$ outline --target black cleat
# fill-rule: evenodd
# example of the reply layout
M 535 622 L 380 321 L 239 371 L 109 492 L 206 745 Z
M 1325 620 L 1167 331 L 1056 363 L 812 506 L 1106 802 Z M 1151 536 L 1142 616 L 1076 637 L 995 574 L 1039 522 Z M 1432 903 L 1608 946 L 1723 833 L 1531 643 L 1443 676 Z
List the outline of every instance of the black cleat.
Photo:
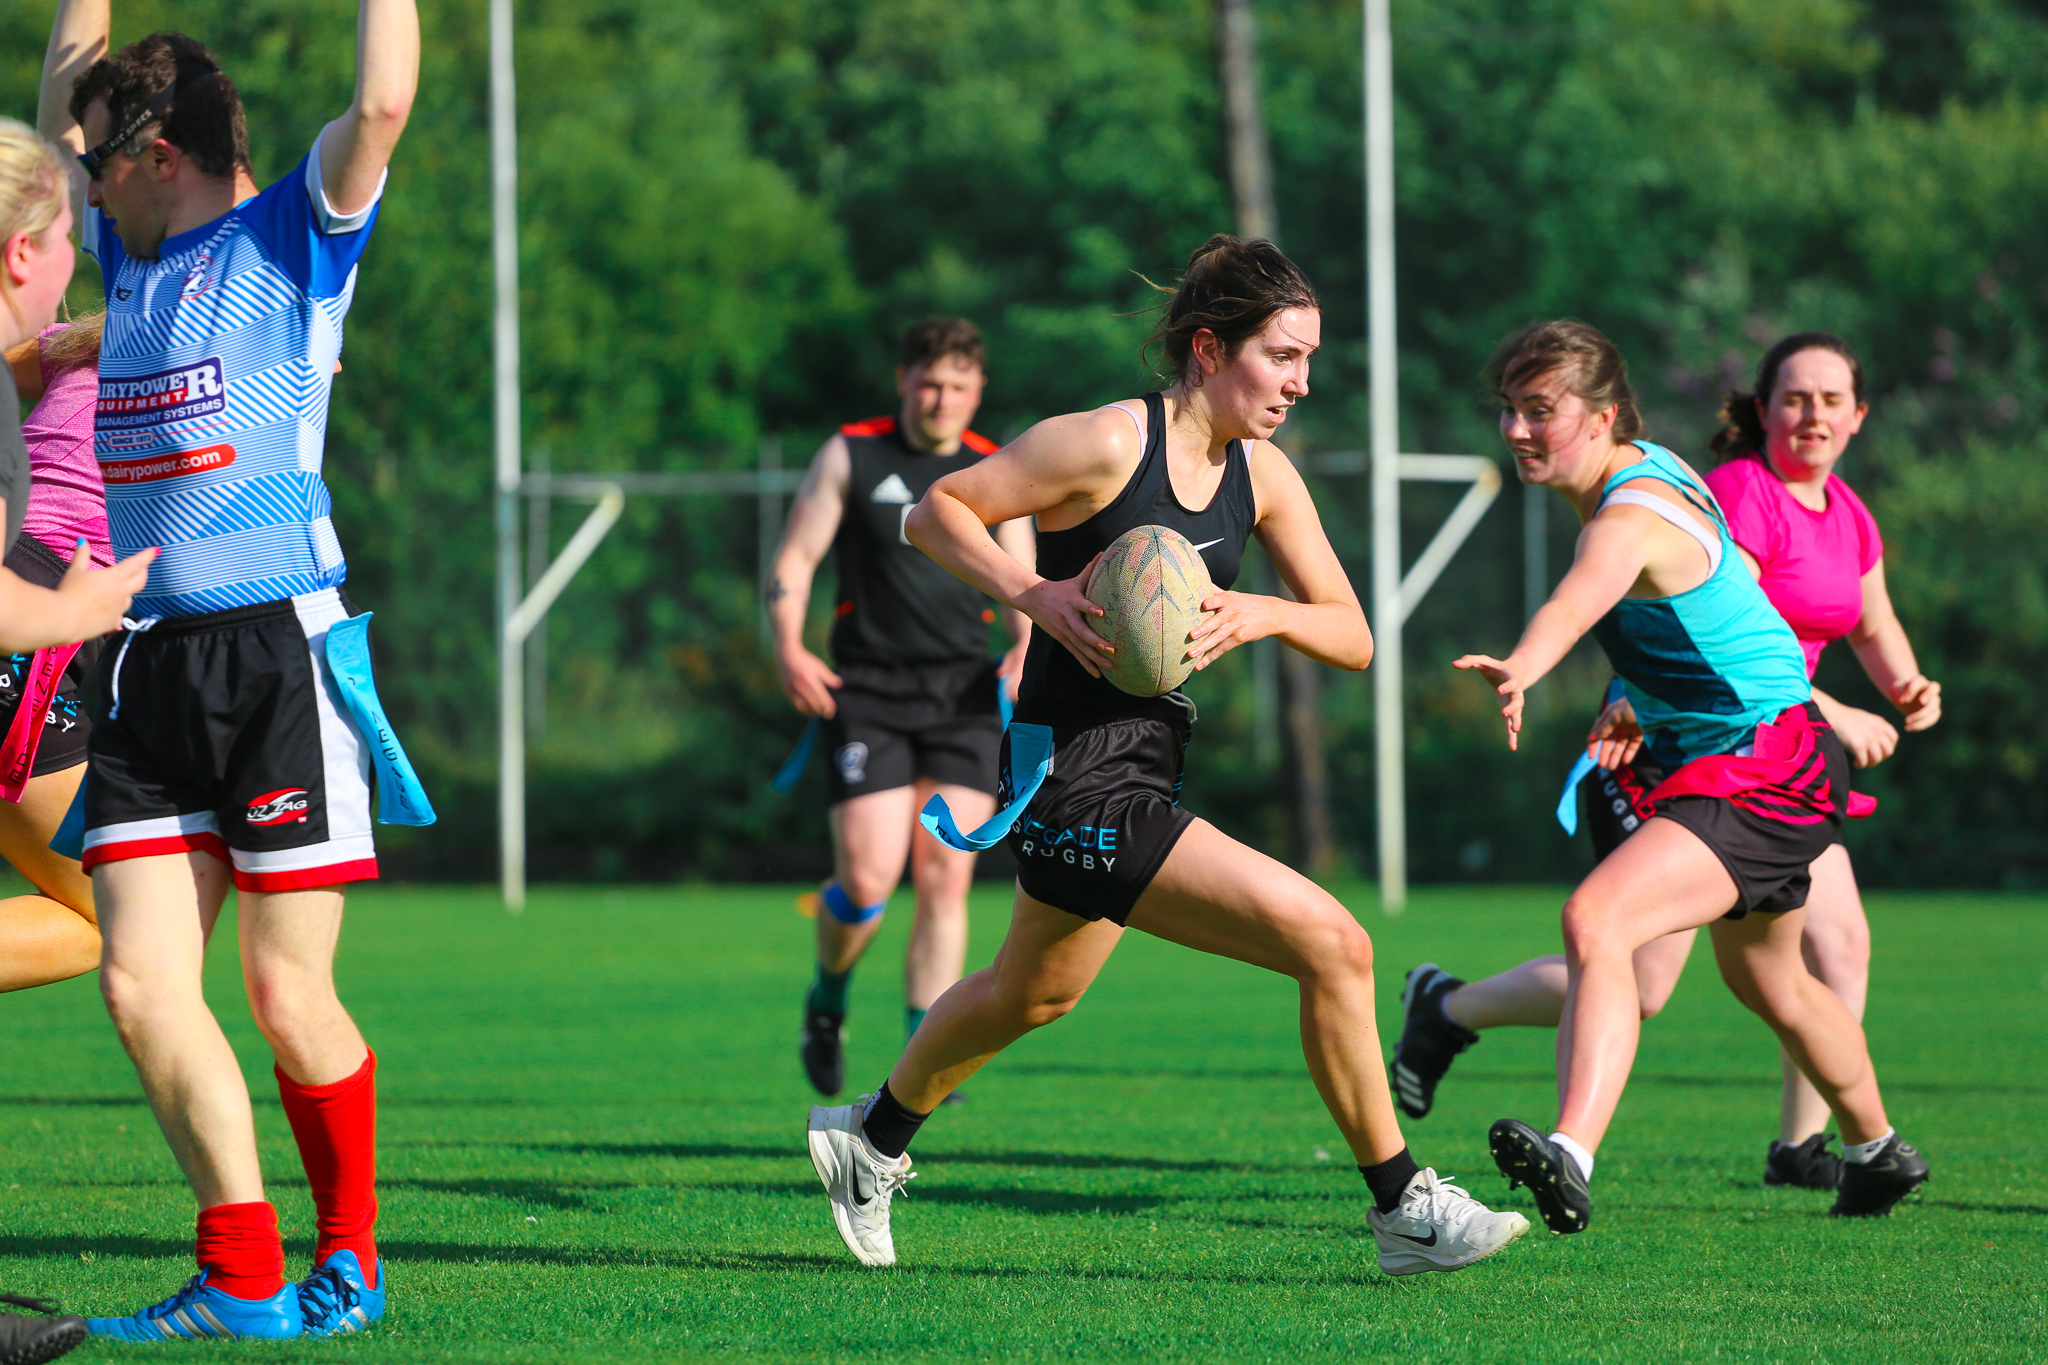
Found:
M 1480 1035 L 1453 1022 L 1443 1013 L 1442 1000 L 1448 992 L 1465 983 L 1432 963 L 1424 963 L 1407 972 L 1403 995 L 1404 1027 L 1389 1070 L 1394 1096 L 1402 1113 L 1415 1120 L 1430 1113 L 1436 1088 L 1458 1054 L 1480 1041 Z
M 842 1032 L 845 1016 L 811 1009 L 807 1005 L 801 1039 L 801 1060 L 810 1083 L 825 1097 L 835 1096 L 844 1088 L 845 1078 Z
M 1573 1158 L 1532 1127 L 1510 1118 L 1496 1121 L 1489 1133 L 1489 1147 L 1500 1173 L 1508 1179 L 1511 1190 L 1518 1185 L 1529 1187 L 1545 1224 L 1556 1234 L 1571 1234 L 1583 1231 L 1590 1225 L 1592 1206 L 1587 1182 Z
M 1897 1203 L 1929 1179 L 1930 1165 L 1917 1151 L 1895 1133 L 1869 1162 L 1859 1163 L 1843 1162 L 1838 1197 L 1830 1212 L 1834 1216 L 1874 1217 L 1887 1215 Z
M 1833 1191 L 1840 1187 L 1843 1161 L 1840 1156 L 1825 1149 L 1832 1134 L 1814 1134 L 1797 1145 L 1774 1139 L 1770 1144 L 1762 1183 L 1767 1186 L 1782 1186 Z
M 67 1353 L 86 1339 L 89 1331 L 85 1319 L 73 1315 L 36 1317 L 0 1312 L 0 1365 L 41 1365 Z M 0 1294 L 0 1301 L 44 1314 L 55 1314 L 57 1306 L 53 1301 Z

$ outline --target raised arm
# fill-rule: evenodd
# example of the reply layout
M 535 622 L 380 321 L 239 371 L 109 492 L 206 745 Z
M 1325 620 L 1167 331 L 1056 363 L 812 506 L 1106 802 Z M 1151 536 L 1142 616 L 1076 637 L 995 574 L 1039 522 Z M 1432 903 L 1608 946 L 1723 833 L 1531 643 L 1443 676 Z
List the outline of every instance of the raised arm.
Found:
M 1582 532 L 1573 565 L 1547 603 L 1532 617 L 1514 651 L 1504 661 L 1485 655 L 1465 655 L 1454 661 L 1454 668 L 1479 670 L 1497 688 L 1512 750 L 1517 747 L 1526 690 L 1554 668 L 1580 638 L 1637 583 L 1649 559 L 1650 539 L 1664 525 L 1653 513 L 1638 507 L 1619 505 L 1598 513 Z
M 830 717 L 837 707 L 832 692 L 842 680 L 817 656 L 804 646 L 802 635 L 815 570 L 832 544 L 841 522 L 850 483 L 851 461 L 844 437 L 835 433 L 818 451 L 794 500 L 782 540 L 772 564 L 765 592 L 782 684 L 794 707 L 804 714 Z
M 1236 592 L 1219 592 L 1202 603 L 1211 614 L 1192 632 L 1189 653 L 1203 669 L 1233 647 L 1270 636 L 1329 667 L 1364 670 L 1373 655 L 1373 638 L 1355 592 L 1329 542 L 1310 494 L 1293 464 L 1272 444 L 1258 441 L 1251 448 L 1250 465 L 1258 518 L 1255 534 L 1295 599 Z
M 387 165 L 408 119 L 418 82 L 420 35 L 415 0 L 362 0 L 358 25 L 358 55 L 355 97 L 347 112 L 326 126 L 321 138 L 321 178 L 333 210 L 343 216 L 362 211 L 375 200 Z
M 38 132 L 75 156 L 85 150 L 82 131 L 67 107 L 76 78 L 107 53 L 110 28 L 110 0 L 60 0 L 42 71 L 36 122 Z M 86 177 L 76 162 L 67 158 L 66 167 L 70 182 L 74 223 L 82 222 Z

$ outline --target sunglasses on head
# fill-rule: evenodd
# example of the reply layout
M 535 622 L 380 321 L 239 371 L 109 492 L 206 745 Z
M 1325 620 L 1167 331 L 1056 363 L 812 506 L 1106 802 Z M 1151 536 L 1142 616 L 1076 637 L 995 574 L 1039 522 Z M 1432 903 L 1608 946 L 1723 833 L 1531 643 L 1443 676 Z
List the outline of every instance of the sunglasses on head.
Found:
M 192 82 L 220 71 L 217 65 L 208 63 L 181 74 L 173 84 L 153 98 L 146 107 L 110 138 L 78 155 L 77 159 L 90 179 L 98 180 L 105 163 L 145 126 L 166 116 L 173 101 Z

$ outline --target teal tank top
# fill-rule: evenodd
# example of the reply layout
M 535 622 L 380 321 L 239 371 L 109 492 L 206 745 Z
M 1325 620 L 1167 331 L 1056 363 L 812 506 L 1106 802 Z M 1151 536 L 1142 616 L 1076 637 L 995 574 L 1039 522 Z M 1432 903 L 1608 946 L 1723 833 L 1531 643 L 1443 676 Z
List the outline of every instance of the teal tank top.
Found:
M 1635 442 L 1647 458 L 1615 473 L 1601 490 L 1602 506 L 1627 481 L 1649 478 L 1668 483 L 1712 522 L 1722 547 L 1717 568 L 1701 585 L 1668 598 L 1623 598 L 1592 628 L 1636 711 L 1652 756 L 1669 772 L 1701 756 L 1731 752 L 1750 742 L 1756 726 L 1811 698 L 1811 689 L 1799 641 L 1741 560 L 1716 501 L 1671 452 L 1650 442 Z

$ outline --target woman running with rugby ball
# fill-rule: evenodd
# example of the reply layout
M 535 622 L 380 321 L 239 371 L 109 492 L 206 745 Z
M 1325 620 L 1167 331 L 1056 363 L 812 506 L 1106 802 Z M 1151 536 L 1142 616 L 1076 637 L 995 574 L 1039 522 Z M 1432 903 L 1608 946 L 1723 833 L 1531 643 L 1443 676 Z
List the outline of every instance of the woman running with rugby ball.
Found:
M 1851 802 L 1848 755 L 1811 696 L 1804 651 L 1739 556 L 1716 501 L 1682 460 L 1645 440 L 1620 354 L 1595 328 L 1568 321 L 1537 324 L 1504 341 L 1486 371 L 1503 404 L 1501 427 L 1523 481 L 1553 488 L 1575 508 L 1584 524 L 1572 568 L 1506 660 L 1467 654 L 1453 666 L 1480 671 L 1496 688 L 1514 748 L 1526 694 L 1590 628 L 1623 682 L 1646 746 L 1669 775 L 1652 794 L 1656 812 L 1584 880 L 1563 909 L 1568 985 L 1558 1044 L 1560 1115 L 1549 1136 L 1510 1118 L 1494 1124 L 1490 1144 L 1502 1174 L 1531 1188 L 1547 1225 L 1557 1233 L 1581 1232 L 1591 1220 L 1587 1178 L 1632 1066 L 1641 1022 L 1634 953 L 1662 936 L 1710 924 L 1720 971 L 1738 998 L 1769 1024 L 1841 1122 L 1846 1162 L 1834 1214 L 1881 1215 L 1928 1177 L 1928 1164 L 1891 1129 L 1857 1017 L 1807 969 L 1800 947 L 1812 863 L 1834 843 Z
M 1753 392 L 1727 394 L 1712 449 L 1725 460 L 1704 478 L 1727 518 L 1729 531 L 1771 602 L 1797 634 L 1811 676 L 1827 643 L 1846 637 L 1871 680 L 1901 711 L 1907 732 L 1925 731 L 1940 718 L 1940 685 L 1922 675 L 1887 592 L 1878 527 L 1853 490 L 1832 471 L 1867 414 L 1860 363 L 1846 342 L 1828 333 L 1806 332 L 1780 339 L 1761 359 Z M 1510 1025 L 1556 1026 L 1567 986 L 1564 957 L 1536 958 L 1485 980 L 1464 982 L 1428 962 L 1408 973 L 1405 1028 L 1392 1065 L 1397 1102 L 1411 1118 L 1426 1115 L 1451 1060 L 1488 1028 Z M 1838 840 L 1812 863 L 1802 946 L 1810 968 L 1861 1019 L 1867 994 L 1870 933 L 1847 850 Z M 1653 812 L 1646 796 L 1666 774 L 1643 748 L 1632 708 L 1624 697 L 1604 709 L 1588 741 L 1598 771 L 1585 788 L 1587 822 L 1602 858 Z M 1826 1149 L 1827 1106 L 1786 1053 L 1780 1135 L 1768 1149 L 1764 1183 L 1833 1190 L 1839 1186 L 1841 1159 Z M 1813 689 L 1813 698 L 1859 769 L 1889 757 L 1900 737 L 1890 721 Z M 1695 930 L 1645 944 L 1635 961 L 1643 1018 L 1655 1015 L 1668 999 L 1692 948 Z
M 881 1090 L 851 1106 L 811 1109 L 809 1145 L 844 1241 L 865 1264 L 893 1264 L 889 1198 L 911 1173 L 906 1150 L 918 1127 L 951 1091 L 1011 1043 L 1074 1008 L 1128 927 L 1285 974 L 1299 982 L 1303 1047 L 1315 1085 L 1353 1152 L 1375 1202 L 1368 1218 L 1388 1274 L 1458 1269 L 1499 1250 L 1528 1229 L 1521 1215 L 1493 1213 L 1409 1157 L 1387 1088 L 1374 1022 L 1371 942 L 1343 905 L 1302 875 L 1228 837 L 1175 804 L 1193 708 L 1185 699 L 1131 697 L 1103 676 L 1116 662 L 1089 622 L 1104 615 L 1083 593 L 1098 555 L 1126 530 L 1154 524 L 1176 529 L 1202 556 L 1217 588 L 1189 651 L 1203 668 L 1233 647 L 1271 636 L 1331 667 L 1364 669 L 1373 651 L 1367 623 L 1297 471 L 1269 440 L 1302 396 L 1320 336 L 1320 305 L 1311 284 L 1271 242 L 1216 236 L 1194 253 L 1156 331 L 1176 376 L 1170 391 L 1041 422 L 1009 447 L 937 482 L 909 519 L 908 536 L 949 571 L 1034 620 L 1015 720 L 1050 728 L 1056 761 L 1010 840 L 1021 870 L 1011 929 L 993 965 L 960 981 L 936 1001 Z M 1079 861 L 1031 857 L 1023 831 L 1111 834 L 1120 857 Z M 1231 592 L 1248 538 L 1255 534 L 1297 600 Z M 1038 518 L 1038 573 L 1004 553 L 986 528 L 1027 515 Z

